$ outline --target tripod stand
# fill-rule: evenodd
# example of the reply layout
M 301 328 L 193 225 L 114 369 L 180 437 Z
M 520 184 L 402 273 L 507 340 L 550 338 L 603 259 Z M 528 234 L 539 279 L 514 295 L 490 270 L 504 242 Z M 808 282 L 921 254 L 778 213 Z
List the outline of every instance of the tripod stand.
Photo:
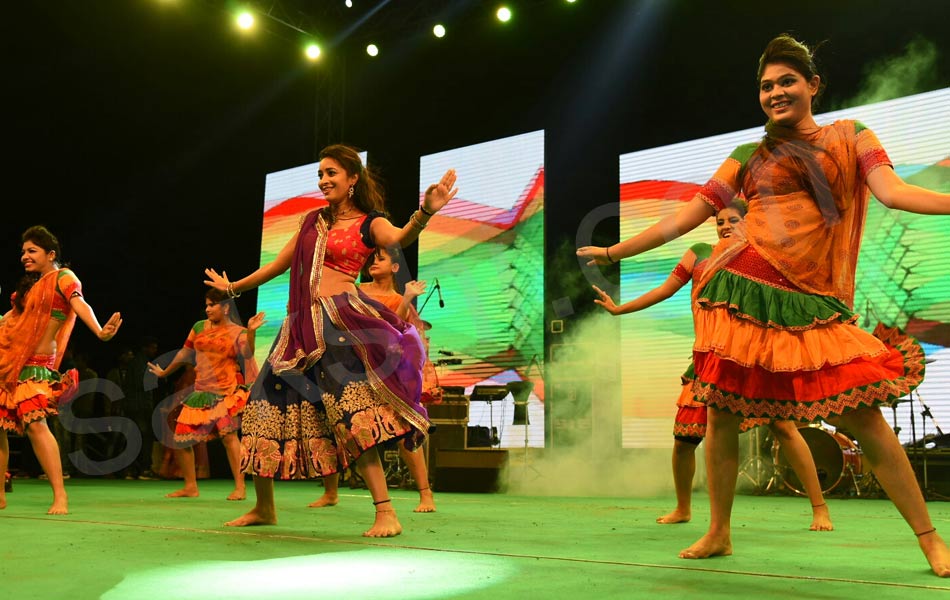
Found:
M 756 427 L 749 432 L 749 454 L 739 467 L 738 479 L 745 479 L 752 487 L 752 494 L 757 495 L 765 495 L 782 484 L 781 476 L 776 466 L 771 452 L 767 453 L 765 458 L 762 454 L 762 446 L 764 442 L 761 431 L 762 427 Z
M 945 435 L 934 417 L 929 406 L 923 401 L 918 390 L 916 390 L 910 394 L 911 402 L 911 415 L 912 431 L 914 422 L 913 403 L 913 396 L 916 392 L 918 402 L 923 410 L 921 412 L 922 437 L 919 442 L 914 438 L 912 442 L 914 449 L 915 456 L 919 454 L 921 458 L 922 482 L 919 480 L 925 499 L 936 499 L 945 500 L 949 498 L 937 493 L 930 487 L 928 467 L 928 452 L 931 447 L 937 447 L 931 440 L 928 440 L 926 429 L 927 418 L 929 417 L 937 432 L 938 438 Z

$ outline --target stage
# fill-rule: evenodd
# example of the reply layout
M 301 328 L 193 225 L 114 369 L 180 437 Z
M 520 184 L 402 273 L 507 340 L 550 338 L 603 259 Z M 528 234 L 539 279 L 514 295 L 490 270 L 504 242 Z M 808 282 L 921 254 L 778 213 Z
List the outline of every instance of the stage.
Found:
M 735 556 L 698 561 L 677 559 L 677 551 L 700 537 L 708 520 L 708 499 L 704 493 L 695 494 L 693 522 L 681 525 L 658 526 L 653 519 L 674 507 L 673 495 L 641 498 L 532 497 L 507 494 L 437 494 L 438 513 L 413 514 L 417 494 L 404 490 L 390 490 L 405 531 L 397 538 L 377 540 L 360 537 L 372 517 L 368 491 L 342 488 L 339 506 L 314 510 L 305 506 L 323 492 L 318 482 L 277 483 L 278 526 L 233 529 L 221 525 L 252 507 L 253 501 L 228 502 L 223 499 L 231 488 L 227 480 L 201 481 L 201 498 L 171 500 L 162 497 L 179 482 L 73 479 L 67 482 L 71 514 L 60 518 L 44 515 L 52 495 L 46 481 L 18 479 L 0 518 L 6 540 L 2 563 L 4 595 L 9 598 L 233 599 L 250 598 L 440 598 L 497 600 L 535 598 L 713 598 L 758 597 L 907 599 L 947 597 L 950 582 L 933 576 L 910 531 L 890 501 L 829 498 L 835 532 L 809 532 L 810 512 L 806 499 L 788 496 L 737 496 L 733 519 Z M 950 502 L 929 502 L 936 528 L 950 535 Z

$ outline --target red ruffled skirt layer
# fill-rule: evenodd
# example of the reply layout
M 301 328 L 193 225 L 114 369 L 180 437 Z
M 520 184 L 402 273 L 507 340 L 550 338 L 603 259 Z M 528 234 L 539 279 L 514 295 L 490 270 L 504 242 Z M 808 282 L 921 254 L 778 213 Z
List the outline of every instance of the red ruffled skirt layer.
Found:
M 78 386 L 78 371 L 73 369 L 61 374 L 48 366 L 51 358 L 43 356 L 31 359 L 21 372 L 19 380 L 8 389 L 4 386 L 0 391 L 0 429 L 15 432 L 22 435 L 29 424 L 58 414 L 58 406 L 71 400 Z
M 240 430 L 242 412 L 247 404 L 249 393 L 246 388 L 239 388 L 229 395 L 216 395 L 205 392 L 195 392 L 186 399 L 176 420 L 174 439 L 177 444 L 186 444 L 209 441 Z M 208 397 L 217 398 L 213 404 L 207 405 Z M 199 397 L 205 402 L 193 402 Z M 206 404 L 196 407 L 189 404 Z
M 856 316 L 842 311 L 837 300 L 785 289 L 778 290 L 760 279 L 755 281 L 734 270 L 717 272 L 698 295 L 695 313 L 696 339 L 694 347 L 695 377 L 692 391 L 696 400 L 722 410 L 749 418 L 784 419 L 809 422 L 836 416 L 855 409 L 887 405 L 910 393 L 922 381 L 924 374 L 924 353 L 918 342 L 898 329 L 879 325 L 871 335 L 855 325 Z M 828 319 L 805 313 L 801 307 L 812 307 L 817 311 L 837 316 Z

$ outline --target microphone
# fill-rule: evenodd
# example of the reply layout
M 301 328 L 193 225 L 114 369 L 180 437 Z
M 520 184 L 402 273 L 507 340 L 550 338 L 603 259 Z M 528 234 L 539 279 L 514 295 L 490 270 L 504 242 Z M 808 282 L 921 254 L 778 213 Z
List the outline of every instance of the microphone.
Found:
M 435 289 L 436 289 L 438 293 L 439 303 L 440 308 L 444 308 L 445 304 L 442 296 L 441 289 L 438 278 L 435 278 Z
M 445 356 L 454 356 L 455 353 L 450 351 L 440 350 L 438 350 L 438 353 Z

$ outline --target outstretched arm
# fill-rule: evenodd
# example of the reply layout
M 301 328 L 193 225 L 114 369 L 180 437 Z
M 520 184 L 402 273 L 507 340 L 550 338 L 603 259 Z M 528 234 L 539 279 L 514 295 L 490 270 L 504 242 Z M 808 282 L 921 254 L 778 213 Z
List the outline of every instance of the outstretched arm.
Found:
M 873 170 L 867 177 L 867 184 L 873 194 L 881 203 L 890 208 L 919 214 L 938 215 L 945 215 L 950 214 L 950 194 L 941 193 L 904 182 L 891 167 L 882 166 Z
M 160 378 L 165 378 L 186 364 L 194 364 L 194 359 L 195 351 L 188 348 L 181 348 L 176 354 L 172 361 L 167 367 L 163 369 L 154 363 L 148 362 L 147 367 L 149 372 Z
M 664 218 L 640 233 L 624 241 L 606 248 L 602 247 L 588 246 L 577 249 L 577 256 L 590 259 L 587 266 L 611 264 L 625 258 L 634 256 L 655 248 L 675 239 L 699 226 L 714 214 L 713 208 L 699 197 L 695 197 L 675 213 Z
M 122 323 L 121 315 L 117 312 L 111 316 L 104 326 L 100 325 L 91 306 L 77 293 L 72 296 L 69 301 L 71 307 L 81 321 L 102 341 L 108 341 L 114 337 Z
M 230 282 L 225 270 L 220 275 L 212 268 L 205 269 L 205 273 L 208 278 L 204 283 L 210 287 L 235 295 L 260 286 L 288 270 L 291 265 L 295 248 L 299 235 L 299 230 L 285 245 L 274 260 L 258 269 L 251 274 L 235 282 Z
M 621 315 L 639 311 L 654 305 L 667 299 L 683 287 L 684 282 L 671 274 L 663 284 L 622 305 L 617 306 L 608 294 L 596 285 L 592 286 L 599 296 L 594 302 L 602 307 L 613 315 Z
M 454 169 L 449 169 L 438 183 L 430 185 L 427 189 L 420 210 L 415 211 L 407 223 L 401 228 L 394 226 L 388 219 L 382 218 L 374 219 L 370 226 L 373 238 L 379 247 L 386 247 L 398 245 L 402 247 L 408 246 L 415 242 L 422 230 L 427 224 L 432 215 L 445 206 L 458 192 L 458 188 L 454 187 L 456 182 L 456 174 Z

